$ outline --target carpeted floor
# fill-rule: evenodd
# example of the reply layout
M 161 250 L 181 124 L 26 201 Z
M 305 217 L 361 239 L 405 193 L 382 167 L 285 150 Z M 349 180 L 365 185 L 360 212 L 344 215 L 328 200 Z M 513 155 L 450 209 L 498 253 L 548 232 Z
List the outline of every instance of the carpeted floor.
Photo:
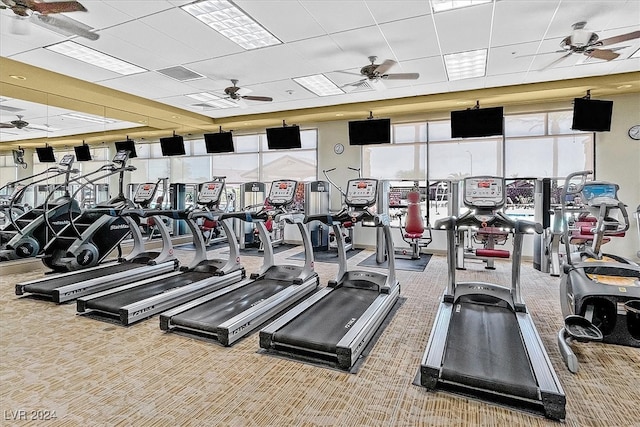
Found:
M 355 375 L 259 353 L 257 332 L 229 348 L 213 343 L 159 331 L 158 316 L 126 328 L 75 315 L 75 304 L 57 305 L 44 301 L 14 296 L 14 283 L 42 276 L 43 270 L 0 277 L 0 332 L 0 406 L 2 425 L 93 426 L 402 426 L 546 426 L 561 425 L 530 414 L 443 393 L 432 393 L 411 384 L 424 351 L 447 275 L 445 257 L 433 256 L 424 272 L 398 271 L 404 300 Z M 573 376 L 565 369 L 556 346 L 556 334 L 562 323 L 557 292 L 559 280 L 534 270 L 528 264 L 523 267 L 523 293 L 543 341 L 567 395 L 567 426 L 637 426 L 640 422 L 640 350 L 601 344 L 579 344 L 575 346 L 581 365 L 579 374 Z M 508 263 L 498 261 L 496 271 L 486 271 L 481 263 L 470 263 L 457 275 L 460 280 L 508 282 L 510 274 Z M 316 266 L 323 285 L 336 274 L 337 265 L 319 262 Z M 256 270 L 261 262 L 259 257 L 242 257 L 248 273 Z M 44 417 L 51 414 L 55 411 L 56 420 L 26 422 L 17 418 Z M 372 254 L 363 250 L 350 261 L 353 267 Z M 276 254 L 276 260 L 292 263 L 300 262 L 285 259 L 295 251 Z M 191 255 L 177 250 L 179 256 L 189 259 Z

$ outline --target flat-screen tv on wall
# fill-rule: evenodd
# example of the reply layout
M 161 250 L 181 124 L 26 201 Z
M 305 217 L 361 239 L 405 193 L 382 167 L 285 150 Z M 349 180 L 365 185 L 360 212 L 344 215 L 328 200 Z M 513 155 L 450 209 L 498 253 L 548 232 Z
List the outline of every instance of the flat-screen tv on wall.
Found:
M 132 140 L 127 140 L 125 141 L 119 141 L 115 142 L 115 146 L 117 151 L 129 151 L 129 158 L 133 158 L 137 157 L 134 141 Z
M 204 134 L 204 138 L 206 147 L 206 153 L 227 153 L 234 152 L 234 147 L 232 135 L 232 132 L 220 132 L 216 133 Z
M 348 123 L 349 131 L 349 145 L 361 145 L 380 144 L 391 143 L 391 124 L 390 119 L 366 119 L 368 120 L 352 121 Z
M 301 148 L 300 127 L 293 124 L 293 126 L 288 126 L 273 128 L 267 128 L 266 132 L 268 149 L 290 149 Z
M 499 135 L 503 135 L 503 126 L 504 120 L 503 107 L 495 107 L 491 108 L 470 109 L 451 112 L 451 138 L 485 137 Z
M 56 161 L 54 154 L 53 147 L 37 147 L 36 150 L 39 162 L 44 163 L 55 163 Z
M 572 126 L 572 130 L 591 131 L 610 131 L 613 105 L 613 101 L 599 100 L 595 100 L 580 98 L 575 98 L 574 102 Z
M 186 154 L 185 150 L 183 137 L 179 135 L 175 135 L 170 137 L 160 138 L 161 150 L 163 156 L 177 156 Z
M 75 154 L 78 161 L 91 161 L 92 159 L 89 146 L 82 144 L 84 145 L 74 147 Z

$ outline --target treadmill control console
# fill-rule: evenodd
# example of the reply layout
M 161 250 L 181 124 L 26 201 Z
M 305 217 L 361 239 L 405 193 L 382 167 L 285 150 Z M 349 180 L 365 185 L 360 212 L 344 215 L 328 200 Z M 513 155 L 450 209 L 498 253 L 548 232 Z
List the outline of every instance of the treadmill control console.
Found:
M 275 207 L 283 206 L 291 203 L 294 199 L 297 186 L 297 181 L 291 180 L 277 180 L 272 183 L 268 198 L 271 205 Z
M 481 177 L 473 177 L 465 178 L 464 183 L 464 204 L 469 207 L 490 208 L 498 208 L 504 205 L 505 201 L 504 192 L 504 179 L 500 177 L 483 176 Z
M 157 187 L 157 183 L 142 183 L 144 184 L 139 184 L 136 190 L 133 201 L 137 204 L 146 204 L 152 201 L 156 191 Z
M 378 181 L 375 179 L 369 179 L 364 178 L 360 179 L 355 179 L 349 180 L 345 198 L 345 202 L 349 207 L 359 208 L 370 207 L 376 203 L 377 193 L 377 187 Z
M 198 203 L 202 205 L 214 205 L 218 203 L 221 197 L 222 192 L 224 187 L 224 181 L 213 181 L 211 182 L 207 182 L 201 185 L 200 191 L 198 195 Z
M 67 154 L 63 156 L 59 163 L 60 166 L 70 167 L 74 161 L 74 156 L 71 154 Z

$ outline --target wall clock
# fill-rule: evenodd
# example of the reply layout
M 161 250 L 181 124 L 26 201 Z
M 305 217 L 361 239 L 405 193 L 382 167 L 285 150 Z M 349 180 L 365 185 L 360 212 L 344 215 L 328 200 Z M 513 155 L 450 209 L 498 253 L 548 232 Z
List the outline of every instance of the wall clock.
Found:
M 334 152 L 337 154 L 341 154 L 344 152 L 344 148 L 345 148 L 343 144 L 339 143 L 338 143 L 334 145 Z
M 636 140 L 640 140 L 640 125 L 634 125 L 628 130 L 628 134 L 630 138 Z

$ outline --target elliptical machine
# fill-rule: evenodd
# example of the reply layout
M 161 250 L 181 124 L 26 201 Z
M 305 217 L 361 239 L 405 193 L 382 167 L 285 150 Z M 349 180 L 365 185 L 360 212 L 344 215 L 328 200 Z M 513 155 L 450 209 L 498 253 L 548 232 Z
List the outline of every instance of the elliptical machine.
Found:
M 4 186 L 14 185 L 29 179 L 39 178 L 29 184 L 17 189 L 13 194 L 8 204 L 7 210 L 11 214 L 17 201 L 21 199 L 30 186 L 64 175 L 64 183 L 55 187 L 51 192 L 43 204 L 31 210 L 26 211 L 16 218 L 9 214 L 8 218 L 9 222 L 0 232 L 0 240 L 2 244 L 0 251 L 0 261 L 4 261 L 34 257 L 40 254 L 50 239 L 72 220 L 80 214 L 80 207 L 78 203 L 69 193 L 69 186 L 71 174 L 79 173 L 77 169 L 71 169 L 74 159 L 73 154 L 66 154 L 60 161 L 58 166 L 50 168 L 38 174 L 9 183 Z M 50 202 L 53 195 L 61 186 L 64 190 L 64 195 Z
M 127 166 L 129 151 L 122 150 L 117 152 L 111 163 L 103 166 L 95 172 L 104 171 L 108 172 L 101 178 L 119 173 L 119 192 L 117 196 L 105 203 L 97 205 L 95 208 L 86 210 L 80 215 L 72 220 L 45 246 L 42 260 L 45 265 L 53 270 L 61 272 L 72 271 L 97 265 L 101 262 L 131 233 L 137 233 L 136 238 L 142 239 L 138 224 L 131 216 L 114 216 L 105 214 L 105 209 L 118 211 L 135 207 L 134 203 L 125 197 L 123 181 L 124 173 L 136 170 L 134 166 Z M 126 259 L 134 257 L 139 254 L 132 252 Z
M 558 347 L 569 370 L 575 374 L 578 370 L 579 363 L 570 346 L 573 342 L 601 341 L 606 343 L 640 347 L 640 265 L 619 256 L 602 253 L 602 244 L 612 237 L 622 237 L 629 228 L 628 216 L 625 205 L 617 198 L 618 184 L 600 181 L 586 182 L 590 170 L 569 175 L 566 179 L 562 194 L 562 215 L 565 219 L 564 236 L 567 263 L 563 265 L 560 287 L 561 309 L 565 317 L 564 326 L 558 334 Z M 566 201 L 575 197 L 581 197 L 592 217 L 584 217 L 572 226 L 567 222 Z M 571 243 L 583 243 L 580 251 L 571 252 Z M 616 211 L 622 215 L 622 222 L 613 216 Z

